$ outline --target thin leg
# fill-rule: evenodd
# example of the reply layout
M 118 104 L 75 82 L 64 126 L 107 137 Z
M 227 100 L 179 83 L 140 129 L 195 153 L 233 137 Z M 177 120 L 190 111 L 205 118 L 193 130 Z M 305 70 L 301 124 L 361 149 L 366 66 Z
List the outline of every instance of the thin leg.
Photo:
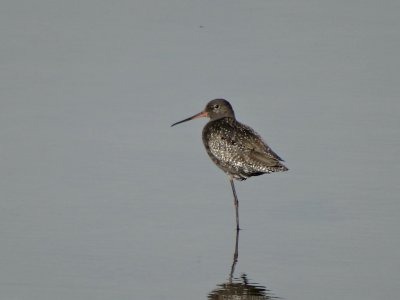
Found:
M 231 270 L 229 278 L 229 282 L 232 283 L 234 273 L 235 269 L 238 259 L 238 253 L 239 235 L 239 230 L 236 231 L 235 249 L 233 257 L 233 262 L 231 268 Z
M 239 230 L 240 230 L 239 223 L 239 214 L 238 210 L 239 208 L 239 204 L 235 189 L 234 183 L 232 177 L 229 177 L 230 182 L 234 197 L 234 203 L 236 214 L 236 229 Z

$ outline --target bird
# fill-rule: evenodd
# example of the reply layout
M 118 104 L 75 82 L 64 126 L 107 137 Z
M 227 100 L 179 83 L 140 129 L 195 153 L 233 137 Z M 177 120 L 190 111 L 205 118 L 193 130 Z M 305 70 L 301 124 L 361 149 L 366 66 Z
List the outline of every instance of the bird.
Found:
M 178 122 L 172 124 L 171 127 L 197 118 L 206 117 L 210 119 L 203 129 L 202 134 L 202 140 L 208 154 L 211 159 L 228 177 L 231 187 L 234 199 L 235 214 L 236 220 L 236 230 L 240 230 L 239 221 L 239 203 L 233 179 L 243 181 L 250 177 L 277 172 L 283 172 L 289 169 L 283 164 L 284 160 L 279 156 L 262 140 L 261 136 L 250 127 L 237 121 L 231 104 L 226 99 L 215 99 L 208 102 L 204 110 L 199 113 Z

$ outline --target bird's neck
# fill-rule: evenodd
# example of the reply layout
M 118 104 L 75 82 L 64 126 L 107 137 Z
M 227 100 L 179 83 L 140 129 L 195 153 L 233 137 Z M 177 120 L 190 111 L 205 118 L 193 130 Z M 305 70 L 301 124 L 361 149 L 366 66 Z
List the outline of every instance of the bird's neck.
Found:
M 210 126 L 223 126 L 223 124 L 226 124 L 230 126 L 235 126 L 235 125 L 237 122 L 235 118 L 229 117 L 220 117 L 222 118 L 213 119 L 209 121 Z

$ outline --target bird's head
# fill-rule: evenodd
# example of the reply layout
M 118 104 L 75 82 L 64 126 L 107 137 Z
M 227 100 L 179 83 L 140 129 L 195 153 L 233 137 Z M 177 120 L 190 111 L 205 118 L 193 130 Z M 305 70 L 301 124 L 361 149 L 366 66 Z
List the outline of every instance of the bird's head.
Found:
M 234 112 L 232 107 L 228 101 L 224 99 L 215 99 L 208 102 L 208 103 L 203 111 L 195 115 L 181 121 L 175 123 L 171 125 L 171 127 L 184 122 L 198 118 L 203 117 L 208 117 L 212 120 L 214 120 L 226 117 L 235 118 Z

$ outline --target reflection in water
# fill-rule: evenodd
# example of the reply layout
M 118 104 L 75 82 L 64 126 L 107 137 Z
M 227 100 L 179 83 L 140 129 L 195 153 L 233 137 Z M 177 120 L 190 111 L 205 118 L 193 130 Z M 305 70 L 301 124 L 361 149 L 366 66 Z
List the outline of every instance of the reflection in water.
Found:
M 255 300 L 280 299 L 272 295 L 268 289 L 264 286 L 259 285 L 255 283 L 250 283 L 245 272 L 239 277 L 234 277 L 234 273 L 238 258 L 239 231 L 236 231 L 235 252 L 234 250 L 233 261 L 230 272 L 228 282 L 217 285 L 217 288 L 210 292 L 208 296 L 208 300 L 225 300 L 232 299 Z

